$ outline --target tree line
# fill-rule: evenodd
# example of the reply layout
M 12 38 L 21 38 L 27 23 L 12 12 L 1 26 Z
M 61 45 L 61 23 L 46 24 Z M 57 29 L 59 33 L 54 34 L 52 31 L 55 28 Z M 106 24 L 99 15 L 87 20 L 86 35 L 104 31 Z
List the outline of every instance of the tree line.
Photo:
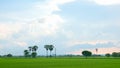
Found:
M 38 50 L 38 46 L 34 45 L 36 46 L 31 46 L 27 48 L 29 49 L 25 50 L 24 51 L 24 56 L 26 57 L 30 57 L 35 58 L 37 56 L 37 52 L 36 51 Z M 51 51 L 52 52 L 54 48 L 54 46 L 52 45 L 44 45 L 44 47 L 46 50 L 46 57 L 47 57 L 52 57 Z M 50 55 L 48 56 L 48 51 L 50 51 Z
M 107 57 L 120 57 L 120 52 L 113 52 L 112 54 L 107 53 L 107 54 L 104 55 Z
M 24 57 L 31 57 L 31 58 L 35 58 L 37 55 L 38 46 L 36 45 L 27 47 L 29 48 L 24 50 Z M 55 47 L 53 45 L 44 45 L 44 47 L 46 51 L 46 57 L 48 58 L 48 57 L 52 57 L 52 51 L 53 51 L 53 49 L 55 49 Z M 90 56 L 99 56 L 96 54 L 96 55 L 93 55 L 91 51 L 86 50 L 82 51 L 82 55 L 85 56 L 86 58 Z M 120 57 L 120 52 L 113 52 L 112 54 L 109 54 L 109 53 L 105 54 L 106 57 Z M 3 56 L 3 57 L 12 57 L 13 56 L 12 54 L 8 54 Z M 96 53 L 98 52 L 98 49 L 96 49 Z M 55 57 L 56 57 L 56 52 L 55 52 Z M 56 50 L 55 50 L 56 51 Z M 99 55 L 100 56 L 100 55 Z M 1 56 L 0 57 L 1 57 Z
M 104 55 L 107 57 L 120 57 L 120 52 L 113 52 L 112 54 L 108 53 Z M 82 52 L 82 55 L 86 57 L 87 59 L 88 56 L 92 56 L 92 52 L 86 50 Z

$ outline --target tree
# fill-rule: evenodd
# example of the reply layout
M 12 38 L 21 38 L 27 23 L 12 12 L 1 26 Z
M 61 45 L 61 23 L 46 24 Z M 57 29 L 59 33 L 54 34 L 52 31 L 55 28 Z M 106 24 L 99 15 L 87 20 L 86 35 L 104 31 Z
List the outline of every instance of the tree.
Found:
M 83 57 L 84 55 L 87 59 L 87 57 L 92 55 L 92 52 L 85 50 L 86 51 L 82 51 Z
M 46 55 L 48 58 L 48 49 L 50 52 L 50 58 L 52 56 L 51 53 L 54 48 L 54 46 L 52 45 L 45 45 L 44 47 L 46 50 Z
M 29 51 L 28 50 L 24 50 L 24 55 L 25 57 L 29 57 Z
M 51 53 L 54 47 L 53 45 L 49 45 L 50 55 L 50 57 L 52 57 Z
M 30 50 L 24 50 L 24 56 L 27 57 L 31 57 L 35 58 L 37 56 L 37 52 L 36 52 L 38 48 L 38 46 L 34 45 L 36 46 L 31 46 L 27 48 Z
M 114 57 L 120 57 L 120 52 L 113 52 L 112 55 Z
M 37 52 L 36 52 L 38 48 L 39 47 L 35 45 L 35 46 L 32 47 L 32 52 L 31 56 L 34 58 L 37 56 Z
M 39 47 L 35 45 L 35 46 L 32 47 L 32 51 L 35 52 L 36 52 L 38 48 Z
M 8 54 L 5 56 L 9 57 L 12 57 L 12 54 Z
M 104 55 L 107 57 L 109 57 L 112 56 L 108 53 Z
M 32 46 L 30 46 L 28 47 L 30 55 L 28 56 L 31 56 L 32 50 Z
M 37 54 L 36 52 L 32 52 L 31 56 L 34 58 L 38 55 Z
M 46 50 L 46 57 L 48 57 L 48 55 L 49 45 L 44 45 L 44 47 Z

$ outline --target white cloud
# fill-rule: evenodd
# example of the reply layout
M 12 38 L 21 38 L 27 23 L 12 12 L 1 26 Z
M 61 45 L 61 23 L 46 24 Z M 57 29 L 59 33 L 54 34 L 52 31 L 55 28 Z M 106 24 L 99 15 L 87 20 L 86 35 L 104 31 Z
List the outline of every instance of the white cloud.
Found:
M 56 11 L 61 11 L 61 8 L 60 10 L 59 6 L 67 3 L 74 2 L 76 0 L 46 0 L 46 1 L 41 4 L 42 3 L 37 3 L 35 6 L 35 8 L 41 12 L 42 10 L 43 12 L 43 14 L 48 15 L 54 14 L 52 13 Z
M 28 47 L 29 42 L 27 42 L 33 40 L 35 41 L 39 39 L 43 39 L 43 37 L 49 36 L 53 36 L 57 35 L 57 33 L 62 27 L 61 28 L 62 24 L 63 26 L 64 20 L 59 14 L 55 14 L 52 12 L 61 11 L 59 10 L 63 11 L 58 7 L 61 5 L 67 3 L 75 1 L 73 0 L 46 0 L 45 2 L 39 3 L 37 1 L 37 4 L 32 5 L 31 9 L 26 10 L 22 11 L 18 11 L 13 13 L 13 12 L 2 14 L 1 18 L 3 18 L 9 20 L 4 22 L 0 22 L 0 39 L 3 40 L 7 40 L 7 45 L 11 45 L 13 47 L 17 47 L 15 46 L 26 48 L 27 45 Z M 5 44 L 3 43 L 0 47 Z M 5 47 L 4 45 L 3 47 Z
M 24 47 L 28 45 L 26 42 L 20 41 L 13 41 L 13 43 L 22 47 Z
M 33 10 L 37 11 L 38 14 L 36 14 L 41 16 L 37 17 L 34 17 L 34 20 L 30 23 L 28 27 L 28 32 L 30 33 L 27 33 L 31 36 L 38 37 L 39 36 L 40 37 L 41 36 L 52 35 L 56 34 L 57 30 L 58 32 L 61 27 L 61 25 L 63 25 L 64 20 L 60 15 L 52 13 L 54 12 L 62 10 L 59 8 L 59 6 L 67 3 L 73 2 L 76 0 L 47 0 L 42 3 L 38 3 L 34 5 L 36 6 L 32 7 L 36 9 Z M 39 13 L 42 12 L 42 14 Z
M 3 24 L 5 23 L 1 23 L 0 26 L 0 39 L 6 39 L 10 37 L 12 37 L 10 36 L 18 32 L 22 29 L 21 24 L 17 23 L 14 24 L 10 23 L 12 24 L 7 23 Z
M 28 10 L 31 12 L 20 12 L 10 13 L 10 14 L 8 13 L 4 15 L 3 13 L 2 17 L 9 19 L 11 19 L 11 24 L 8 24 L 8 22 L 5 22 L 5 24 L 1 22 L 3 24 L 0 24 L 0 37 L 1 35 L 0 39 L 5 39 L 16 33 L 21 32 L 19 31 L 23 31 L 27 30 L 25 31 L 29 33 L 27 33 L 29 37 L 30 36 L 34 36 L 38 37 L 38 35 L 51 35 L 56 33 L 54 32 L 58 31 L 56 30 L 60 28 L 60 26 L 64 21 L 62 17 L 60 15 L 52 13 L 60 10 L 62 9 L 59 8 L 59 4 L 60 5 L 71 2 L 76 1 L 74 0 L 47 0 L 41 3 L 34 4 L 35 7 L 33 7 L 30 9 Z M 38 9 L 33 9 L 36 7 Z M 25 23 L 26 24 L 21 24 L 21 23 Z M 29 18 L 28 15 L 25 14 L 29 14 Z M 12 18 L 10 17 L 8 16 L 12 16 Z M 16 21 L 12 21 L 12 20 L 14 20 Z M 14 23 L 16 24 L 13 24 Z
M 58 15 L 52 14 L 52 15 L 44 17 L 43 19 L 38 20 L 31 22 L 28 26 L 28 31 L 29 33 L 27 34 L 31 34 L 31 36 L 39 37 L 40 36 L 47 36 L 56 34 L 56 32 L 61 28 L 59 27 L 63 24 L 64 20 Z M 41 20 L 42 20 L 42 21 L 41 22 Z
M 76 0 L 47 0 L 42 3 L 38 3 L 32 8 L 35 8 L 36 12 L 37 10 L 38 15 L 40 15 L 39 17 L 35 17 L 33 21 L 29 24 L 28 29 L 28 34 L 31 36 L 36 37 L 40 36 L 38 37 L 42 36 L 46 36 L 55 35 L 60 28 L 61 30 L 61 27 L 65 21 L 59 14 L 54 14 L 53 12 L 59 11 L 63 11 L 59 8 L 59 6 L 67 3 L 73 2 Z M 42 12 L 42 17 L 40 14 L 38 13 Z
M 97 4 L 106 6 L 111 5 L 115 5 L 120 4 L 120 0 L 89 0 L 95 2 Z
M 76 0 L 52 0 L 51 3 L 54 4 L 63 4 L 73 2 Z
M 92 45 L 101 44 L 106 44 L 110 42 L 117 43 L 119 41 L 113 40 L 98 40 L 88 41 L 84 41 L 75 40 L 67 42 L 67 45 L 72 46 L 83 44 L 88 44 Z
M 72 46 L 83 44 L 88 44 L 92 45 L 101 44 L 109 43 L 111 41 L 105 40 L 99 40 L 89 41 L 85 41 L 73 40 L 75 41 L 71 41 L 67 42 L 67 45 Z

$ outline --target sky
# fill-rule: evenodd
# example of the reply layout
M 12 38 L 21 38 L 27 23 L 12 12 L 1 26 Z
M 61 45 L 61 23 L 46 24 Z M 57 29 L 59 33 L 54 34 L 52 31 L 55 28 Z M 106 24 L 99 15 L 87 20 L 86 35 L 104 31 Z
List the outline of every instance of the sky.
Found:
M 53 45 L 56 49 L 58 55 L 69 54 L 74 54 L 79 55 L 84 50 L 88 50 L 96 54 L 95 50 L 97 47 L 98 51 L 97 54 L 103 54 L 115 52 L 120 52 L 120 18 L 120 0 L 0 0 L 0 55 L 4 55 L 10 53 L 14 55 L 23 55 L 24 50 L 31 46 L 37 45 L 39 47 L 38 51 L 38 55 L 46 55 L 44 45 L 49 44 Z M 53 50 L 53 54 L 55 53 Z

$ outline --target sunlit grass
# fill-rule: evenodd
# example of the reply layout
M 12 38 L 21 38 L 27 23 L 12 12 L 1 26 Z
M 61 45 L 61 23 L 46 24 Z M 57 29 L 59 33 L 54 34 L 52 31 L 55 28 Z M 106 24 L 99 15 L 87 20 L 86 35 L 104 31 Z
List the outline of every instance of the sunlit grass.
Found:
M 103 59 L 104 58 L 100 59 L 102 58 L 87 58 L 89 59 L 81 58 L 34 58 L 36 59 L 29 58 L 25 59 L 27 58 L 0 58 L 0 68 L 120 68 L 120 61 L 119 57 L 118 59 L 107 58 Z

